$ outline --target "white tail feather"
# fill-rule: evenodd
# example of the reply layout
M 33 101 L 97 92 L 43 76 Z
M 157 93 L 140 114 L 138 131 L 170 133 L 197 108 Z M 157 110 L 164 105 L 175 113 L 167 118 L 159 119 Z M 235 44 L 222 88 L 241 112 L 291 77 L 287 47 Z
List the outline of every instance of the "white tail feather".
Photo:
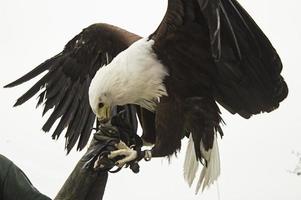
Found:
M 207 161 L 207 167 L 203 166 L 197 185 L 196 190 L 196 195 L 199 191 L 201 187 L 202 188 L 202 192 L 206 187 L 208 187 L 216 181 L 220 174 L 220 160 L 217 140 L 217 136 L 215 134 L 212 149 L 206 151 L 201 141 L 200 148 L 202 154 Z M 194 143 L 192 137 L 192 135 L 190 135 L 188 145 L 187 147 L 185 160 L 184 165 L 184 178 L 190 187 L 191 186 L 196 176 L 199 167 L 199 163 L 196 158 L 196 155 L 194 147 Z
M 208 187 L 216 181 L 220 174 L 220 160 L 218 146 L 217 140 L 217 136 L 216 135 L 214 136 L 213 147 L 209 151 L 205 151 L 205 150 L 201 141 L 201 143 L 200 148 L 203 155 L 207 161 L 207 168 L 205 165 L 203 168 L 196 188 L 196 192 L 197 194 L 199 190 L 202 186 L 202 191 L 207 187 Z
M 196 154 L 195 152 L 194 145 L 192 137 L 192 135 L 190 135 L 188 144 L 186 152 L 185 162 L 184 163 L 184 179 L 188 184 L 190 188 L 192 184 L 196 175 L 198 169 L 199 163 L 196 158 Z

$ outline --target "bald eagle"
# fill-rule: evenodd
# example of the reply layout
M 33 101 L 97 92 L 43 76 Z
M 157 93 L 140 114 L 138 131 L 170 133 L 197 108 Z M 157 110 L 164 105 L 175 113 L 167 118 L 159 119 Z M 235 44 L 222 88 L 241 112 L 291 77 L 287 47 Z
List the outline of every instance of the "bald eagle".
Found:
M 185 177 L 190 185 L 193 181 L 199 161 L 204 165 L 198 183 L 197 190 L 214 182 L 220 173 L 217 137 L 223 134 L 221 127 L 222 120 L 218 104 L 233 114 L 238 114 L 244 118 L 249 118 L 255 114 L 272 111 L 278 107 L 280 102 L 285 99 L 288 93 L 287 85 L 281 75 L 282 65 L 280 58 L 268 39 L 249 15 L 236 0 L 169 0 L 167 11 L 161 23 L 154 33 L 145 38 L 108 24 L 96 24 L 89 26 L 67 43 L 63 51 L 43 63 L 24 76 L 5 87 L 13 87 L 31 79 L 45 71 L 49 71 L 17 101 L 15 106 L 22 104 L 39 92 L 41 88 L 45 89 L 39 94 L 38 105 L 45 102 L 44 115 L 49 109 L 55 108 L 42 129 L 48 132 L 56 120 L 60 119 L 52 137 L 57 139 L 63 130 L 68 127 L 66 134 L 66 147 L 69 152 L 78 140 L 79 151 L 86 145 L 96 117 L 103 123 L 110 118 L 112 108 L 119 105 L 133 104 L 137 105 L 137 112 L 143 131 L 142 137 L 145 143 L 154 144 L 148 155 L 154 157 L 170 156 L 181 148 L 181 139 L 186 136 L 190 138 L 185 163 Z M 137 155 L 127 148 L 114 153 L 129 156 L 124 162 L 134 159 Z

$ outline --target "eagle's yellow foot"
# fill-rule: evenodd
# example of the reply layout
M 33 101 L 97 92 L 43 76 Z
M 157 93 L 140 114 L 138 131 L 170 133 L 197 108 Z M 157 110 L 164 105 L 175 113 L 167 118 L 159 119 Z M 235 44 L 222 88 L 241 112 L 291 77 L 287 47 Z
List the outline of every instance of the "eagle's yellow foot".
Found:
M 126 156 L 120 160 L 117 161 L 116 164 L 118 167 L 122 167 L 126 164 L 133 160 L 137 159 L 138 154 L 136 153 L 138 152 L 133 149 L 129 148 L 124 142 L 121 141 L 115 146 L 119 149 L 115 151 L 112 151 L 108 156 L 109 159 L 112 159 L 118 156 Z

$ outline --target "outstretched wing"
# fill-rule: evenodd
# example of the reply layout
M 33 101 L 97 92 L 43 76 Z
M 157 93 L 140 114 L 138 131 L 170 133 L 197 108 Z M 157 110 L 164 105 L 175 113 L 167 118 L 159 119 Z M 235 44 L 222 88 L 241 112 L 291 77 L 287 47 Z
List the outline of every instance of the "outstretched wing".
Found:
M 49 118 L 44 125 L 42 129 L 46 132 L 50 131 L 56 120 L 60 119 L 58 124 L 52 135 L 53 138 L 58 138 L 64 129 L 68 127 L 66 134 L 66 149 L 69 152 L 79 139 L 77 149 L 82 150 L 87 143 L 95 120 L 95 116 L 90 107 L 88 97 L 88 89 L 91 81 L 99 68 L 110 63 L 113 58 L 141 37 L 116 27 L 106 24 L 95 24 L 86 28 L 79 34 L 67 43 L 63 51 L 55 56 L 47 60 L 28 73 L 17 80 L 4 87 L 13 87 L 28 81 L 45 71 L 49 71 L 39 80 L 24 94 L 18 99 L 14 106 L 21 105 L 32 97 L 42 89 L 42 92 L 39 94 L 37 106 L 44 102 L 44 108 L 43 115 L 52 108 L 54 108 Z
M 288 94 L 288 88 L 283 78 L 280 74 L 282 69 L 282 63 L 276 51 L 268 39 L 265 35 L 249 15 L 236 0 L 219 0 L 218 6 L 220 30 L 219 39 L 211 40 L 211 45 L 216 41 L 220 41 L 219 50 L 212 46 L 214 52 L 218 52 L 219 56 L 215 59 L 217 70 L 217 74 L 213 77 L 216 84 L 216 88 L 215 99 L 232 113 L 238 113 L 245 118 L 249 118 L 252 114 L 256 114 L 262 112 L 269 112 L 277 108 L 279 104 Z M 212 35 L 211 39 L 214 39 Z
M 164 62 L 164 57 L 169 56 L 169 60 L 164 63 L 174 75 L 180 74 L 185 70 L 192 71 L 189 82 L 193 81 L 197 84 L 210 87 L 211 94 L 205 91 L 210 95 L 224 107 L 232 113 L 237 113 L 246 118 L 261 112 L 269 112 L 278 107 L 280 102 L 287 96 L 288 92 L 287 86 L 281 75 L 282 65 L 281 61 L 276 51 L 266 36 L 247 13 L 236 0 L 169 0 L 168 5 L 168 9 L 162 22 L 158 28 L 150 37 L 156 41 L 154 48 L 160 59 Z M 186 62 L 181 64 L 181 60 Z M 198 78 L 196 74 L 200 75 Z

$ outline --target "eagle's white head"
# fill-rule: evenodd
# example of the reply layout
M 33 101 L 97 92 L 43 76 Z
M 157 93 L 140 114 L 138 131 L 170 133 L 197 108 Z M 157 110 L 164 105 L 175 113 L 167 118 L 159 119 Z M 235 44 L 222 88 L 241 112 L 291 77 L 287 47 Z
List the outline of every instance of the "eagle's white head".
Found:
M 110 64 L 99 69 L 91 82 L 89 89 L 89 100 L 92 110 L 101 121 L 105 121 L 110 118 L 111 108 L 117 105 L 137 104 L 149 110 L 154 111 L 159 98 L 167 94 L 165 86 L 163 82 L 164 77 L 168 75 L 167 69 L 157 60 L 157 57 L 152 48 L 154 41 L 145 39 L 138 40 L 127 49 L 114 58 Z

